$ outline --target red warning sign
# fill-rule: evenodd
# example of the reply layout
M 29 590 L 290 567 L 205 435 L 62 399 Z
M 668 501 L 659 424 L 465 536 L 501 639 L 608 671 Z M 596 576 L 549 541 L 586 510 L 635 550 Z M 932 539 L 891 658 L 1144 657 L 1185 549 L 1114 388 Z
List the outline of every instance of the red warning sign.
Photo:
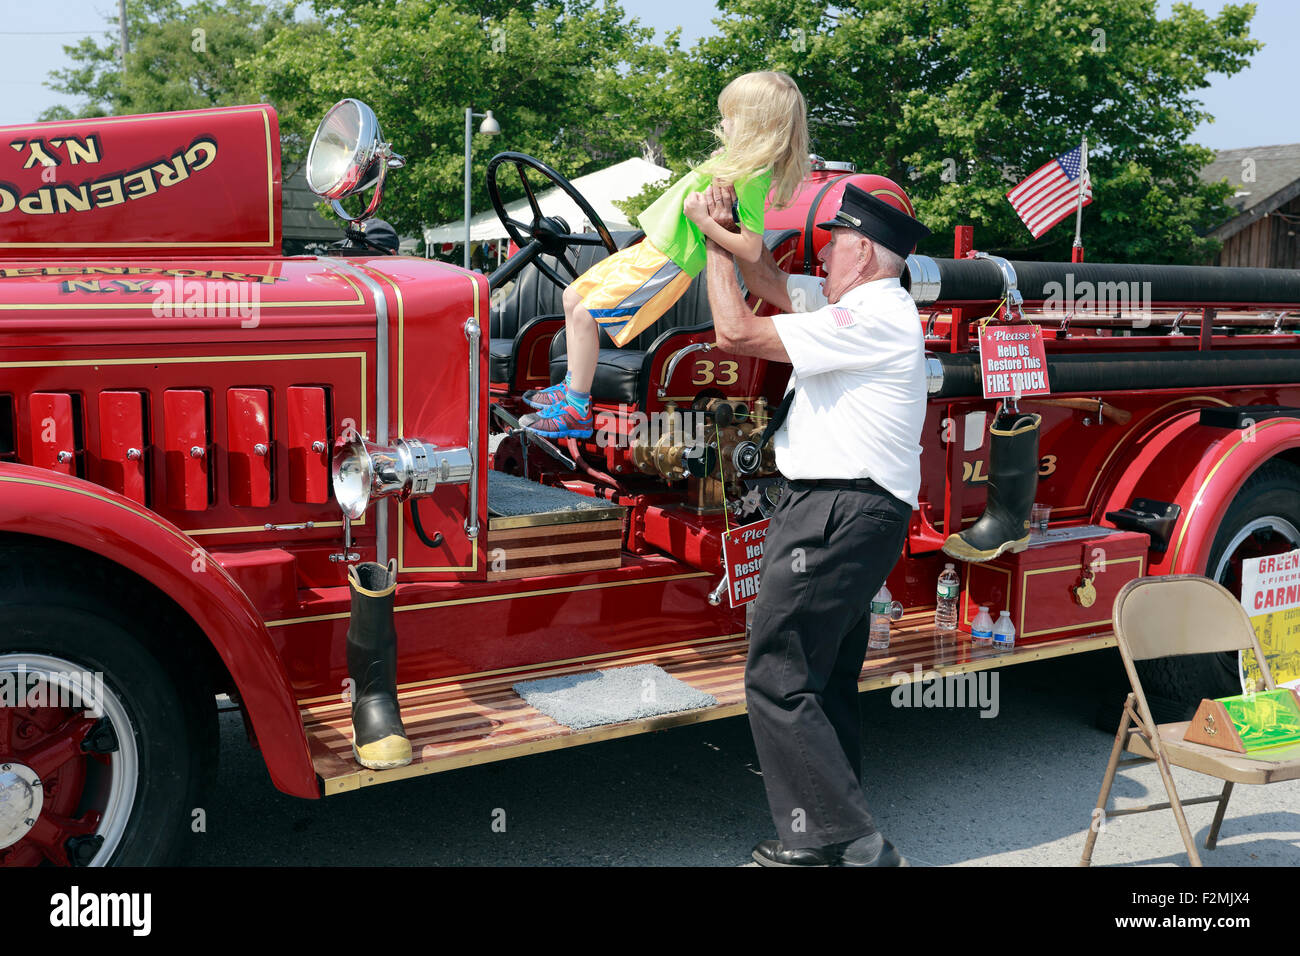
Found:
M 728 590 L 731 606 L 736 607 L 754 600 L 757 596 L 766 534 L 770 523 L 770 519 L 765 519 L 725 533 L 723 540 L 723 557 L 728 580 Z
M 1045 351 L 1040 327 L 1032 324 L 1002 325 L 987 323 L 979 331 L 980 360 L 983 394 L 986 399 L 1050 394 Z

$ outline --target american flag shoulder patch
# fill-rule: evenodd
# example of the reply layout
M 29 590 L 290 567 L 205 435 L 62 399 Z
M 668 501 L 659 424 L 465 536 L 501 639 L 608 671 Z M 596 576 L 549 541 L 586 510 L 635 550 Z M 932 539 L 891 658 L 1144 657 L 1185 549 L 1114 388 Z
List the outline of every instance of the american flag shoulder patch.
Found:
M 856 325 L 855 319 L 851 311 L 845 308 L 839 307 L 832 307 L 830 310 L 831 315 L 837 327 L 842 328 L 852 327 Z

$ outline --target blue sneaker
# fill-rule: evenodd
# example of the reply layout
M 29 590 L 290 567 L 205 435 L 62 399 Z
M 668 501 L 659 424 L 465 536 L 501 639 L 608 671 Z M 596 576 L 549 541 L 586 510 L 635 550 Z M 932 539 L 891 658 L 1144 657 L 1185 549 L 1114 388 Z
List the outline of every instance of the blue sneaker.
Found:
M 543 389 L 534 389 L 523 392 L 521 399 L 535 409 L 544 409 L 564 399 L 566 386 L 563 382 Z
M 520 424 L 528 431 L 550 438 L 590 438 L 594 433 L 594 417 L 590 409 L 584 415 L 565 397 L 533 414 L 527 415 L 520 419 Z

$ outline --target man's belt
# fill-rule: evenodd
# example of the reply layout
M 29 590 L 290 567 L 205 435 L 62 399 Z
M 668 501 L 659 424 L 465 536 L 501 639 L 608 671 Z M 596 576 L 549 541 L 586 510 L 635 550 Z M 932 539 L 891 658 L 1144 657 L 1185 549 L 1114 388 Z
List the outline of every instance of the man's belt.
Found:
M 857 479 L 788 479 L 788 486 L 794 490 L 805 490 L 826 489 L 868 491 L 890 494 L 887 490 L 870 478 L 861 478 Z

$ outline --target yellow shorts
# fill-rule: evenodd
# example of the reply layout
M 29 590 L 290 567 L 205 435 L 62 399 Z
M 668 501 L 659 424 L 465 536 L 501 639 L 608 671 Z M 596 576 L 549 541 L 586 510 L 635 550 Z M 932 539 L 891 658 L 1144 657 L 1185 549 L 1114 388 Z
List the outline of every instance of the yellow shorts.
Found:
M 583 296 L 581 304 L 619 347 L 625 345 L 661 317 L 685 292 L 693 279 L 651 243 L 645 240 L 598 262 L 571 284 L 570 289 Z

